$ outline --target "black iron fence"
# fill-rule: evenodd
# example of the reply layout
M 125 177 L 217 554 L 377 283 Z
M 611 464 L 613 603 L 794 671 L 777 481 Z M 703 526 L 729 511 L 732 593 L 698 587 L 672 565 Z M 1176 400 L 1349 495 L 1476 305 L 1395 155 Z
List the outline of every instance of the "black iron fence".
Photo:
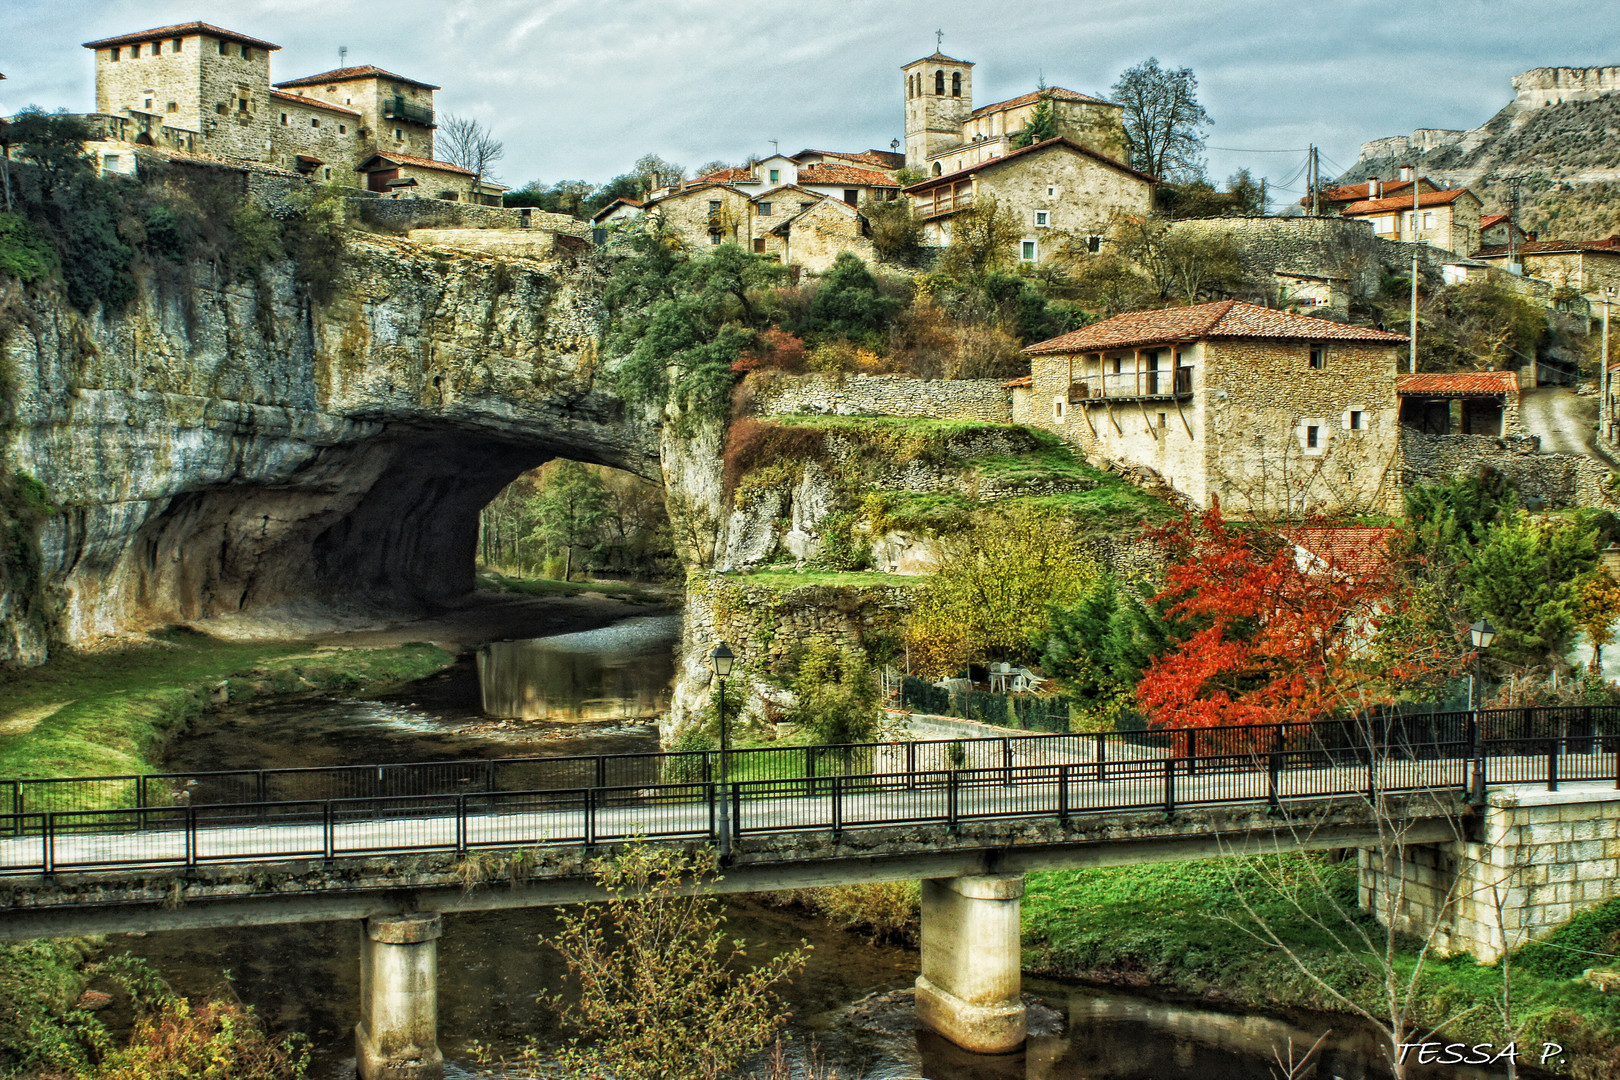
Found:
M 1429 790 L 1483 792 L 1488 785 L 1604 781 L 1620 789 L 1620 707 L 1569 707 L 1378 716 L 1304 724 L 743 749 L 717 752 L 519 758 L 354 767 L 258 770 L 0 781 L 11 811 L 0 810 L 0 873 L 30 873 L 559 844 L 588 846 L 632 837 L 720 839 L 720 822 L 729 817 L 732 835 L 937 823 L 1000 817 L 1042 817 L 1218 804 Z

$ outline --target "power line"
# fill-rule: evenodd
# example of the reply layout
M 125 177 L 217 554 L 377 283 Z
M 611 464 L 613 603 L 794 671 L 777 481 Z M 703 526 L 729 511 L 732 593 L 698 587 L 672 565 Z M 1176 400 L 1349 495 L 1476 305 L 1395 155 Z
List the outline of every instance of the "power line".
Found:
M 1205 149 L 1217 150 L 1227 152 L 1252 153 L 1305 153 L 1307 148 L 1287 149 L 1257 149 L 1210 146 L 1206 145 Z

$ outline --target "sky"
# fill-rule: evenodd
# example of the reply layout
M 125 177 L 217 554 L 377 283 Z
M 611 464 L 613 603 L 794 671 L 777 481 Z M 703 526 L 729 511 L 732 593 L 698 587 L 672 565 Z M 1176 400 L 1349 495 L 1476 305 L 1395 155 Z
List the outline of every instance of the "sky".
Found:
M 1105 97 L 1122 70 L 1152 55 L 1167 67 L 1192 67 L 1213 126 L 1207 131 L 1209 175 L 1220 181 L 1242 166 L 1268 178 L 1279 200 L 1302 190 L 1306 146 L 1320 146 L 1325 177 L 1353 165 L 1362 141 L 1423 127 L 1474 128 L 1512 99 L 1511 76 L 1533 67 L 1620 64 L 1620 3 L 1615 0 L 1336 0 L 1332 4 L 1268 0 L 429 0 L 0 0 L 0 115 L 30 104 L 88 112 L 94 105 L 93 65 L 84 40 L 199 19 L 281 44 L 272 59 L 272 80 L 286 80 L 335 68 L 344 45 L 348 64 L 370 64 L 444 87 L 437 96 L 439 112 L 478 118 L 506 144 L 495 174 L 508 185 L 576 179 L 604 182 L 648 152 L 693 167 L 712 160 L 741 161 L 773 150 L 885 148 L 904 135 L 902 65 L 934 51 L 937 29 L 947 55 L 975 62 L 975 104 L 988 104 L 1048 84 Z

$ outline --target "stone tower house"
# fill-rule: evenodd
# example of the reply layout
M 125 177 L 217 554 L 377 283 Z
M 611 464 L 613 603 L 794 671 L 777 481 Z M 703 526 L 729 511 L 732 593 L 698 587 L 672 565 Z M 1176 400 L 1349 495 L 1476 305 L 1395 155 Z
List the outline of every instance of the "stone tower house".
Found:
M 903 66 L 906 128 L 905 156 L 907 168 L 926 170 L 931 159 L 939 153 L 962 142 L 964 126 L 972 113 L 972 62 L 954 59 L 937 52 Z
M 371 65 L 339 69 L 276 84 L 277 89 L 359 112 L 360 142 L 368 149 L 387 154 L 404 154 L 427 159 L 434 158 L 435 105 L 434 94 L 440 87 L 399 75 Z
M 96 56 L 96 111 L 103 114 L 127 115 L 153 132 L 164 126 L 198 133 L 211 153 L 261 160 L 269 153 L 269 55 L 280 46 L 204 23 L 195 21 L 86 43 Z M 150 133 L 136 139 L 152 142 Z

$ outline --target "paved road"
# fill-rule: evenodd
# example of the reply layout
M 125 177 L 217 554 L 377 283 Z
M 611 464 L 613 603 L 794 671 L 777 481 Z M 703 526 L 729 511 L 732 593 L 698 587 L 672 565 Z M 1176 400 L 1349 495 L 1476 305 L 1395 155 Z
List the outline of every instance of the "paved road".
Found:
M 713 836 L 711 810 L 700 785 L 618 790 L 613 797 L 593 795 L 589 809 L 581 792 L 513 792 L 413 800 L 395 799 L 172 809 L 145 813 L 146 829 L 134 829 L 140 810 L 54 815 L 53 836 L 32 835 L 0 841 L 0 873 L 38 873 L 49 851 L 52 868 L 63 871 L 374 855 L 433 850 L 579 844 L 641 836 L 691 839 Z M 825 832 L 831 829 L 991 818 L 1053 817 L 1063 808 L 1075 814 L 1152 810 L 1165 806 L 1167 787 L 1164 763 L 1140 760 L 1065 766 L 1066 792 L 1054 766 L 840 778 L 841 796 L 830 797 L 826 777 L 808 794 L 805 780 L 741 783 L 741 832 Z M 1270 777 L 1263 757 L 1239 767 L 1189 777 L 1175 770 L 1175 806 L 1265 803 L 1270 797 Z M 1278 774 L 1278 797 L 1297 799 L 1352 795 L 1367 788 L 1367 767 L 1307 760 Z M 1376 782 L 1384 791 L 1455 790 L 1464 784 L 1467 763 L 1459 759 L 1383 761 Z M 1561 772 L 1567 780 L 1612 778 L 1620 763 L 1613 752 L 1568 754 Z M 1492 783 L 1533 779 L 1545 758 L 1490 758 Z
M 1609 468 L 1613 464 L 1595 448 L 1594 442 L 1598 403 L 1595 396 L 1578 396 L 1568 387 L 1539 387 L 1525 390 L 1521 397 L 1520 413 L 1522 423 L 1530 434 L 1541 437 L 1540 449 L 1544 452 L 1593 457 Z

